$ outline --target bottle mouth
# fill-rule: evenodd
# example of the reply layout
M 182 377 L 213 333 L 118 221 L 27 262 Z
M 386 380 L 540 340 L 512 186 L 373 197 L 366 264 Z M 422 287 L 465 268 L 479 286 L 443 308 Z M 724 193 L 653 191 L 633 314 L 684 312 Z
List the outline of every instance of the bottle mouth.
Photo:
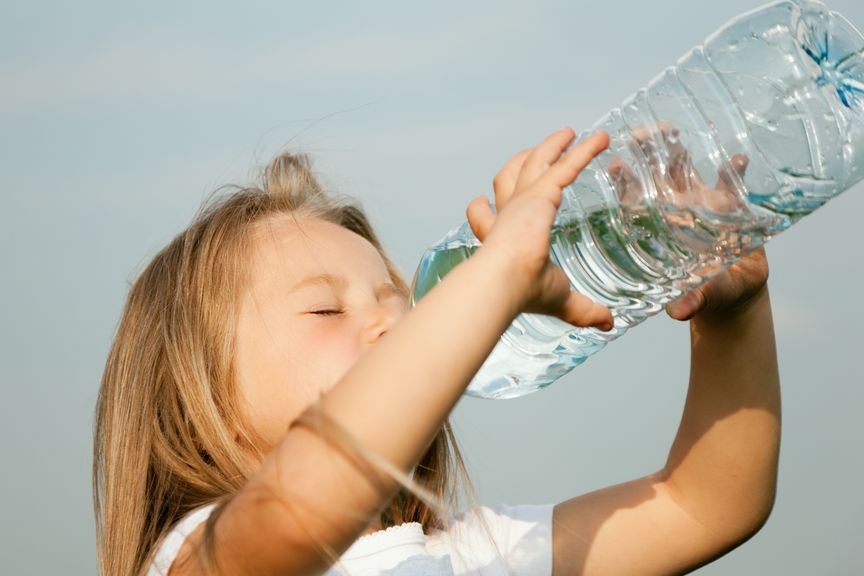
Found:
M 829 86 L 833 88 L 840 102 L 846 108 L 858 113 L 864 113 L 864 36 L 847 20 L 837 12 L 827 11 L 820 5 L 807 6 L 810 2 L 802 3 L 802 11 L 797 30 L 798 42 L 805 55 L 805 60 L 815 66 L 816 83 L 821 86 Z

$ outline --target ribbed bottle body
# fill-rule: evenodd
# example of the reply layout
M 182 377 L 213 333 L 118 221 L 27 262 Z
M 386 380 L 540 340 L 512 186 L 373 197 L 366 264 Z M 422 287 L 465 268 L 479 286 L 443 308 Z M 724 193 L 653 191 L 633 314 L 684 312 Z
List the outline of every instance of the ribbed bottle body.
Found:
M 552 231 L 550 258 L 565 271 L 574 289 L 611 308 L 615 323 L 611 332 L 573 326 L 550 316 L 521 314 L 504 334 L 468 388 L 467 394 L 492 398 L 516 397 L 545 387 L 676 298 L 703 283 L 864 177 L 864 39 L 848 22 L 819 3 L 784 1 L 741 15 L 731 21 L 591 127 L 577 141 L 599 128 L 611 135 L 609 148 L 593 160 L 566 191 Z M 465 222 L 427 250 L 415 276 L 412 292 L 415 303 L 453 267 L 471 255 L 480 245 Z

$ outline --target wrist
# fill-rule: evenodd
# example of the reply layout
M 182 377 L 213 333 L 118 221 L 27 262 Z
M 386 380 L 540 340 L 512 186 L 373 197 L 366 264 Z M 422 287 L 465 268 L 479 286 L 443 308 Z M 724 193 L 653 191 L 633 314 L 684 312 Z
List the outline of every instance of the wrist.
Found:
M 527 304 L 531 287 L 530 279 L 526 273 L 515 264 L 513 258 L 499 250 L 490 249 L 485 246 L 481 246 L 468 262 L 474 262 L 479 274 L 486 278 L 495 278 L 495 292 L 499 297 L 503 297 L 511 320 L 516 318 L 524 309 Z

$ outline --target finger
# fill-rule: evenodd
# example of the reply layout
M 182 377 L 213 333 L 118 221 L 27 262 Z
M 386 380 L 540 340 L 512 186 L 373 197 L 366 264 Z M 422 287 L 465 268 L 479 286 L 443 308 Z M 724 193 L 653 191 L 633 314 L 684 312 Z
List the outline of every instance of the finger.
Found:
M 718 179 L 715 189 L 724 191 L 735 194 L 744 189 L 742 180 L 747 168 L 749 164 L 749 157 L 744 154 L 736 154 L 730 159 L 729 163 L 725 163 L 718 171 Z
M 527 158 L 533 149 L 526 149 L 521 151 L 508 161 L 496 175 L 493 181 L 493 188 L 495 196 L 495 203 L 499 208 L 504 206 L 512 194 L 515 188 L 519 174 Z
M 677 137 L 678 130 L 666 121 L 661 120 L 652 124 L 642 124 L 631 130 L 631 135 L 637 140 L 647 140 L 653 138 L 658 134 L 669 135 L 667 134 L 674 133 Z
M 686 156 L 686 151 L 680 142 L 680 131 L 664 120 L 656 123 L 641 125 L 631 130 L 631 136 L 648 162 L 651 173 L 654 178 L 668 183 L 670 193 L 686 190 L 691 186 L 692 181 L 684 177 L 689 175 L 685 170 L 689 162 Z
M 674 187 L 674 191 L 678 194 L 686 194 L 693 191 L 698 191 L 703 189 L 705 184 L 698 174 L 693 164 L 691 156 L 688 150 L 682 145 L 676 142 L 675 144 L 669 144 L 667 148 L 668 162 L 667 170 Z
M 745 201 L 744 196 L 745 187 L 742 179 L 749 161 L 748 156 L 741 154 L 737 154 L 730 159 L 728 163 L 724 163 L 718 170 L 718 178 L 715 187 L 711 190 L 705 200 L 706 207 L 718 212 L 730 212 L 742 207 Z
M 638 204 L 645 194 L 641 182 L 627 164 L 622 160 L 616 158 L 610 163 L 608 171 L 612 185 L 621 203 L 633 205 Z
M 557 161 L 575 137 L 575 132 L 569 127 L 560 130 L 552 134 L 531 151 L 525 160 L 517 180 L 516 189 L 522 189 L 533 183 Z
M 598 131 L 580 141 L 562 156 L 560 161 L 553 165 L 543 176 L 544 182 L 553 186 L 559 190 L 573 182 L 581 171 L 589 164 L 591 160 L 608 147 L 609 143 L 609 134 L 602 130 Z
M 490 205 L 489 199 L 484 196 L 478 196 L 471 201 L 466 210 L 466 215 L 470 226 L 477 239 L 483 242 L 495 221 L 495 215 Z
M 653 158 L 656 153 L 665 149 L 669 143 L 677 143 L 680 131 L 667 122 L 663 121 L 658 121 L 657 123 L 649 125 L 641 125 L 631 130 L 631 135 L 633 139 L 649 158 Z
M 612 329 L 614 325 L 614 320 L 610 310 L 606 307 L 575 291 L 570 290 L 561 318 L 567 322 L 575 326 L 588 327 L 594 327 L 604 331 L 608 331 Z

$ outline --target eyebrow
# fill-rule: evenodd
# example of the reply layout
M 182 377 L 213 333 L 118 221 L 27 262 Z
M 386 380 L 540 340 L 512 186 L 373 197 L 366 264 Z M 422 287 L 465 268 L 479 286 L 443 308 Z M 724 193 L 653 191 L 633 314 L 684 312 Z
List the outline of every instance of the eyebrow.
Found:
M 346 283 L 344 277 L 325 273 L 320 275 L 310 276 L 302 279 L 289 289 L 288 293 L 293 293 L 302 289 L 318 285 L 330 285 L 339 290 L 343 290 Z
M 329 285 L 338 291 L 343 291 L 349 282 L 342 276 L 325 273 L 304 278 L 291 287 L 288 292 L 293 293 L 312 286 L 321 285 Z M 407 290 L 399 287 L 391 282 L 385 282 L 376 291 L 376 296 L 380 297 L 383 295 L 397 295 L 404 298 L 409 296 Z
M 396 285 L 391 282 L 387 282 L 381 286 L 377 293 L 379 297 L 383 294 L 390 295 L 396 295 L 404 299 L 408 299 L 409 295 L 408 290 L 400 287 Z

